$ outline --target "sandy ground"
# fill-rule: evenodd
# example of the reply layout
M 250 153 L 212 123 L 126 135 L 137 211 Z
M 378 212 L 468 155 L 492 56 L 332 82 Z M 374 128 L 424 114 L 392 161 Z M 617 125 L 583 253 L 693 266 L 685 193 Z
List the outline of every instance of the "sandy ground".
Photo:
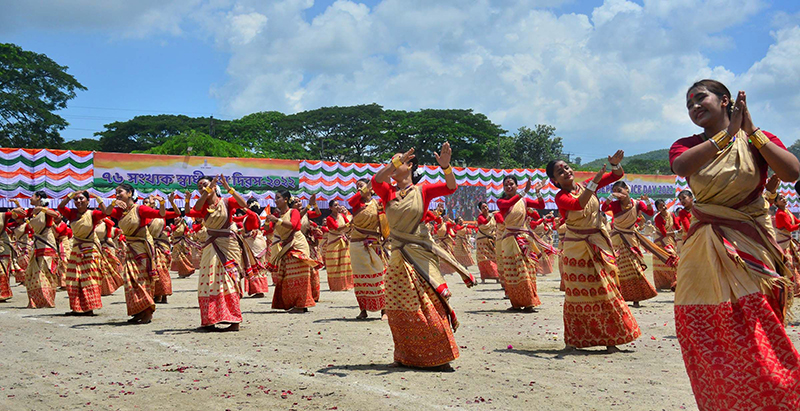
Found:
M 0 409 L 27 410 L 66 409 L 143 409 L 221 410 L 256 409 L 371 410 L 498 409 L 553 410 L 659 410 L 696 409 L 675 336 L 672 292 L 664 292 L 633 310 L 643 332 L 641 339 L 622 347 L 623 352 L 609 355 L 598 349 L 563 353 L 562 293 L 558 291 L 558 274 L 539 277 L 539 290 L 543 303 L 537 314 L 510 313 L 499 285 L 486 283 L 470 290 L 453 277 L 449 277 L 461 326 L 455 337 L 462 351 L 452 374 L 391 368 L 393 344 L 388 324 L 376 318 L 356 322 L 357 306 L 353 292 L 328 292 L 323 272 L 322 301 L 306 315 L 294 315 L 270 309 L 271 293 L 264 299 L 242 299 L 244 322 L 239 333 L 203 333 L 196 331 L 200 321 L 196 294 L 197 278 L 173 279 L 174 293 L 167 305 L 159 305 L 153 323 L 146 325 L 127 325 L 123 289 L 103 299 L 104 307 L 96 317 L 64 317 L 69 308 L 66 292 L 58 292 L 56 309 L 26 310 L 27 297 L 23 286 L 13 285 L 14 298 L 0 306 Z M 800 347 L 797 323 L 788 327 L 792 340 Z

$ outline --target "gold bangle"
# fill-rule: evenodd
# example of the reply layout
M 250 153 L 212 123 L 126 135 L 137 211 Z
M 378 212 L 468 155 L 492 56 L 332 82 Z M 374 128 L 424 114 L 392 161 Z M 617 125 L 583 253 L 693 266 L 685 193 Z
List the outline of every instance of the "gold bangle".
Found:
M 711 139 L 714 144 L 721 150 L 725 149 L 732 141 L 732 137 L 726 130 L 722 130 L 713 137 Z
M 392 165 L 397 169 L 403 164 L 399 157 L 393 157 L 391 163 L 392 161 Z
M 443 171 L 445 175 L 449 175 L 453 173 L 453 169 L 451 165 L 448 165 L 448 167 L 444 169 L 443 170 Z
M 766 191 L 765 194 L 766 199 L 770 201 L 773 201 L 777 196 L 777 192 L 774 192 Z
M 750 140 L 757 149 L 761 149 L 765 144 L 769 142 L 769 138 L 759 129 L 758 129 L 750 136 Z
M 228 188 L 227 192 L 232 195 L 233 194 L 236 192 L 234 188 L 233 187 L 229 187 L 229 190 Z
M 213 192 L 213 190 L 210 186 L 206 186 L 204 189 L 208 194 L 209 192 L 209 194 Z

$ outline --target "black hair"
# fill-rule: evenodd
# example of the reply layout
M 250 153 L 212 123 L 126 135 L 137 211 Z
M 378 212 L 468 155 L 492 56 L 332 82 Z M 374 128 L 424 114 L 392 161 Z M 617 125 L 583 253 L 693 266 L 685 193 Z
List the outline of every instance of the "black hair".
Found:
M 688 190 L 684 190 L 679 193 L 678 198 L 680 198 L 684 196 L 686 196 L 693 199 L 694 198 L 693 194 L 690 190 L 686 189 Z
M 555 173 L 555 166 L 558 162 L 565 161 L 560 159 L 556 159 L 549 162 L 546 166 L 546 173 L 548 177 L 555 186 L 560 189 L 562 187 L 555 180 L 554 171 Z
M 135 202 L 139 199 L 138 198 L 135 194 L 135 190 L 134 190 L 133 186 L 128 183 L 122 183 L 117 186 L 117 187 L 122 189 L 127 192 L 131 195 L 133 201 Z
M 416 157 L 411 160 L 410 161 L 411 165 L 410 169 L 412 180 L 412 184 L 417 185 L 422 178 L 422 175 L 417 175 L 417 171 L 419 167 L 419 163 Z
M 687 91 L 686 95 L 688 96 L 693 89 L 700 87 L 705 87 L 710 92 L 716 95 L 722 101 L 723 96 L 727 96 L 729 100 L 729 103 L 727 107 L 726 113 L 729 119 L 731 118 L 734 107 L 734 101 L 728 88 L 722 83 L 716 80 L 709 79 L 705 79 L 694 83 Z
M 204 180 L 209 181 L 207 182 L 211 183 L 213 182 L 213 178 L 209 176 L 202 176 L 197 180 L 198 182 Z
M 333 209 L 335 207 L 333 206 L 338 204 L 336 200 L 330 200 L 328 203 L 329 209 Z
M 476 206 L 477 206 L 478 210 L 481 210 L 482 205 L 487 203 L 484 201 L 479 201 Z
M 248 199 L 246 204 L 249 209 L 257 214 L 261 214 L 262 208 L 260 207 L 259 200 L 254 197 L 252 197 Z
M 794 188 L 795 186 L 795 190 L 800 196 L 800 181 L 799 181 L 797 183 L 796 181 Z
M 657 199 L 654 204 L 656 209 L 658 209 L 660 205 L 665 204 L 665 201 L 661 199 Z
M 511 180 L 513 180 L 517 185 L 519 184 L 518 180 L 516 176 L 512 174 L 507 174 L 509 175 L 504 176 L 502 182 L 503 187 L 505 186 L 505 182 L 510 179 Z M 504 190 L 500 198 L 506 198 L 506 194 Z
M 368 178 L 360 178 L 362 179 L 358 179 L 357 182 L 361 182 L 368 185 L 370 183 L 370 179 Z
M 287 190 L 282 190 L 277 193 L 286 201 L 287 205 L 287 206 L 291 207 L 292 197 L 291 193 Z
M 627 190 L 631 190 L 630 189 L 627 183 L 624 181 L 619 180 L 612 185 L 612 190 L 618 188 L 623 188 Z
M 39 190 L 34 193 L 34 195 L 40 198 L 40 204 L 45 207 L 49 206 L 48 196 L 46 192 L 42 190 Z
M 88 201 L 90 200 L 90 196 L 88 192 L 89 191 L 83 190 L 76 192 L 76 195 L 82 196 Z

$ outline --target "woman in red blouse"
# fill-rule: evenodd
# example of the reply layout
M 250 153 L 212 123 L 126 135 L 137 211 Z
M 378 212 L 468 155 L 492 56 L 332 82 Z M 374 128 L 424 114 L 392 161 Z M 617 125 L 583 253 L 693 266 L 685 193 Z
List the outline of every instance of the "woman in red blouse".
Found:
M 260 229 L 261 223 L 260 214 L 262 210 L 256 198 L 250 198 L 247 203 L 247 208 L 239 210 L 244 210 L 245 214 L 240 217 L 234 217 L 234 221 L 239 222 L 243 224 L 243 230 L 242 235 L 245 241 L 252 252 L 257 262 L 252 271 L 245 281 L 245 291 L 250 296 L 254 298 L 263 298 L 268 291 L 268 272 L 266 267 L 268 261 L 266 256 L 268 248 L 267 240 Z
M 555 202 L 565 221 L 566 227 L 563 251 L 563 277 L 565 285 L 564 319 L 565 331 L 565 341 L 568 349 L 596 346 L 606 346 L 608 352 L 618 352 L 617 345 L 626 344 L 638 338 L 641 332 L 636 321 L 620 293 L 616 280 L 618 273 L 613 248 L 596 193 L 597 189 L 612 183 L 623 176 L 624 172 L 620 163 L 625 153 L 620 150 L 607 158 L 613 171 L 605 174 L 606 165 L 590 180 L 580 183 L 574 181 L 574 172 L 566 162 L 559 160 L 549 162 L 546 171 L 553 184 L 561 190 L 556 195 Z
M 25 283 L 29 300 L 28 308 L 50 308 L 55 307 L 55 294 L 59 284 L 58 279 L 58 248 L 56 244 L 53 219 L 58 214 L 56 210 L 47 208 L 45 192 L 38 192 L 31 197 L 32 208 L 27 211 L 28 224 L 33 231 L 34 238 L 33 251 L 25 276 Z
M 208 331 L 238 331 L 242 318 L 240 300 L 242 292 L 240 283 L 251 271 L 256 262 L 252 254 L 239 243 L 240 238 L 232 227 L 232 219 L 236 210 L 247 206 L 244 198 L 229 185 L 226 178 L 221 175 L 212 179 L 207 176 L 198 179 L 197 188 L 201 195 L 197 202 L 187 215 L 193 217 L 202 217 L 207 233 L 207 237 L 202 246 L 202 255 L 199 267 L 198 301 L 200 307 L 201 329 Z M 217 182 L 221 182 L 230 197 L 223 198 Z M 216 324 L 230 324 L 224 328 L 217 328 Z
M 673 172 L 685 178 L 697 200 L 691 205 L 692 220 L 681 250 L 675 301 L 675 325 L 686 368 L 699 410 L 761 409 L 800 409 L 800 358 L 783 325 L 788 307 L 792 275 L 784 263 L 785 256 L 775 241 L 769 218 L 768 205 L 763 194 L 769 167 L 784 181 L 795 181 L 800 175 L 800 161 L 785 148 L 780 139 L 754 125 L 744 91 L 739 91 L 735 103 L 728 88 L 716 80 L 702 80 L 692 85 L 686 92 L 686 105 L 690 119 L 702 132 L 676 141 L 668 151 Z
M 777 194 L 774 203 L 777 208 L 775 215 L 776 240 L 783 250 L 786 257 L 786 263 L 788 268 L 792 271 L 794 284 L 794 293 L 796 297 L 800 292 L 800 246 L 797 241 L 792 238 L 792 232 L 797 231 L 800 226 L 800 220 L 792 213 L 786 209 L 787 201 L 785 197 L 781 194 Z
M 611 199 L 615 197 L 616 201 L 605 201 L 600 209 L 604 212 L 611 211 L 613 215 L 612 224 L 612 241 L 617 256 L 616 263 L 619 270 L 618 286 L 623 297 L 626 301 L 632 301 L 634 307 L 640 307 L 639 302 L 655 297 L 657 293 L 653 285 L 645 276 L 646 266 L 641 248 L 645 240 L 634 226 L 642 213 L 651 216 L 655 213 L 648 197 L 644 194 L 638 202 L 630 197 L 630 189 L 625 181 L 616 181 L 612 187 Z
M 486 202 L 482 201 L 477 204 L 481 214 L 477 217 L 478 230 L 476 240 L 478 266 L 481 277 L 481 282 L 483 283 L 488 279 L 493 279 L 500 283 L 497 264 L 497 256 L 495 240 L 495 235 L 497 228 L 497 224 Z
M 328 235 L 328 240 L 326 244 L 325 254 L 327 278 L 330 291 L 346 291 L 354 288 L 351 256 L 350 256 L 348 235 L 350 222 L 341 205 L 335 200 L 329 200 L 329 208 L 331 213 L 326 219 L 326 226 L 329 230 Z
M 147 219 L 162 218 L 167 214 L 163 201 L 159 210 L 136 204 L 137 197 L 133 188 L 129 183 L 123 183 L 118 186 L 115 192 L 116 200 L 110 203 L 105 209 L 105 213 L 118 221 L 118 225 L 126 238 L 126 257 L 124 262 L 125 294 L 128 315 L 133 317 L 127 321 L 134 324 L 146 324 L 151 322 L 155 308 L 155 303 L 153 298 L 154 284 L 158 276 L 154 266 L 153 240 L 147 228 Z
M 289 191 L 283 191 L 276 194 L 275 201 L 280 217 L 270 213 L 266 218 L 274 225 L 274 233 L 273 248 L 270 254 L 269 269 L 273 272 L 274 291 L 272 303 L 272 309 L 283 309 L 290 313 L 304 313 L 316 305 L 312 288 L 312 276 L 314 268 L 319 268 L 321 264 L 310 257 L 310 251 L 308 242 L 302 232 L 302 217 L 300 212 L 291 206 L 293 198 Z
M 673 255 L 677 255 L 677 250 L 675 240 L 675 235 L 679 228 L 677 218 L 673 218 L 673 214 L 668 210 L 665 201 L 660 199 L 655 201 L 655 206 L 658 211 L 654 218 L 656 230 L 655 243 L 665 250 Z M 653 272 L 654 284 L 657 289 L 674 289 L 676 282 L 677 267 L 668 265 L 658 259 L 654 259 L 654 268 Z
M 469 288 L 474 285 L 474 279 L 463 267 L 433 242 L 422 221 L 432 199 L 454 193 L 458 187 L 450 163 L 452 152 L 448 143 L 444 143 L 440 154 L 434 154 L 443 171 L 445 183 L 414 185 L 414 149 L 394 156 L 391 163 L 380 170 L 372 179 L 372 188 L 386 206 L 386 215 L 390 226 L 392 249 L 385 278 L 386 288 L 386 312 L 394 343 L 394 365 L 428 368 L 436 367 L 442 370 L 452 370 L 449 364 L 460 355 L 452 332 L 459 326 L 455 314 L 448 302 L 451 293 L 439 269 L 438 259 L 450 259 Z
M 102 308 L 101 293 L 101 285 L 103 278 L 106 274 L 104 271 L 113 269 L 101 252 L 100 242 L 95 233 L 95 227 L 99 224 L 104 224 L 105 215 L 103 199 L 86 191 L 71 192 L 58 206 L 58 210 L 64 218 L 68 221 L 73 232 L 72 244 L 66 271 L 66 284 L 71 310 L 67 315 L 95 315 L 94 310 Z M 89 201 L 93 196 L 98 203 L 98 209 L 92 210 L 88 209 Z M 70 200 L 74 202 L 75 208 L 66 207 Z

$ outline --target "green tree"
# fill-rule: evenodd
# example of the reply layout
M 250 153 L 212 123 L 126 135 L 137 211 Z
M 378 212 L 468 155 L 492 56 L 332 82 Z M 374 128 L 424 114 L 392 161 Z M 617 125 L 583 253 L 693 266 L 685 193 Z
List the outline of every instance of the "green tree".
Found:
M 76 90 L 87 90 L 73 76 L 67 73 L 68 67 L 59 65 L 45 55 L 25 50 L 14 44 L 0 43 L 0 146 L 11 147 L 44 148 L 60 148 L 64 141 L 59 132 L 69 124 L 66 120 L 53 112 L 66 108 L 68 101 L 76 96 Z
M 291 134 L 285 130 L 287 121 L 285 114 L 274 111 L 253 113 L 228 123 L 218 136 L 219 138 L 232 143 L 240 145 L 257 157 L 283 159 L 305 159 L 309 157 L 309 153 L 299 140 L 291 138 Z
M 80 151 L 102 151 L 99 140 L 88 138 L 82 138 L 84 139 L 66 141 L 63 145 L 64 149 Z
M 252 157 L 252 155 L 239 145 L 231 143 L 212 137 L 207 134 L 194 130 L 190 130 L 185 133 L 169 138 L 162 144 L 142 152 L 147 154 L 180 155 L 222 157 Z
M 555 127 L 547 125 L 539 124 L 533 129 L 526 127 L 521 127 L 513 136 L 501 141 L 501 151 L 502 155 L 501 162 L 503 168 L 543 168 L 549 161 L 563 157 L 563 147 L 562 138 L 555 136 Z
M 494 167 L 497 163 L 498 141 L 505 132 L 501 127 L 493 123 L 483 114 L 475 113 L 470 109 L 455 109 L 449 110 L 425 109 L 418 112 L 388 111 L 383 115 L 381 138 L 375 150 L 382 154 L 375 160 L 384 161 L 394 153 L 415 148 L 415 153 L 421 164 L 436 164 L 433 152 L 438 152 L 444 142 L 449 142 L 453 150 L 453 161 L 455 165 L 478 167 Z
M 105 125 L 106 130 L 94 134 L 100 137 L 101 151 L 127 153 L 135 151 L 145 151 L 164 143 L 171 137 L 185 133 L 191 130 L 195 130 L 208 133 L 215 132 L 219 129 L 225 130 L 229 121 L 203 117 L 190 117 L 183 115 L 153 115 L 137 116 L 130 120 L 110 123 Z
M 325 160 L 347 162 L 369 162 L 374 161 L 378 150 L 377 146 L 380 135 L 380 119 L 383 113 L 382 106 L 374 104 L 343 107 L 323 107 L 318 109 L 301 112 L 286 117 L 281 123 L 281 131 L 287 133 L 290 141 L 300 141 L 311 156 Z

